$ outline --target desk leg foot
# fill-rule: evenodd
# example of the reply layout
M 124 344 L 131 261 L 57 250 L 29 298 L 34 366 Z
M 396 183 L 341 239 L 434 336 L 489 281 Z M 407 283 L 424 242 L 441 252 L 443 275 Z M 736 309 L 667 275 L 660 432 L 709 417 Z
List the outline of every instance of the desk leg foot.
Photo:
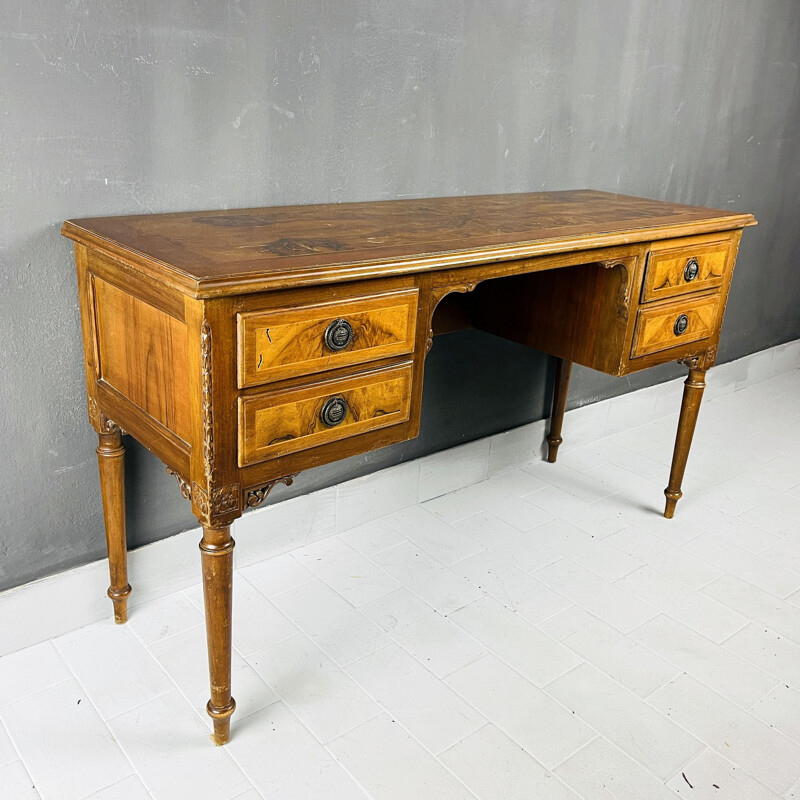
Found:
M 664 514 L 665 518 L 673 518 L 678 500 L 682 497 L 681 486 L 705 385 L 705 379 L 706 369 L 690 368 L 685 384 L 668 486 L 665 490 L 666 502 Z
M 230 534 L 230 525 L 216 527 L 203 526 L 203 537 L 200 544 L 203 576 L 209 669 L 211 697 L 207 705 L 207 712 L 214 722 L 213 742 L 217 745 L 228 743 L 230 736 L 230 719 L 236 705 L 231 695 L 231 657 L 233 550 L 235 543 Z
M 120 429 L 112 423 L 105 423 L 106 432 L 99 433 L 99 443 L 97 450 L 109 563 L 110 585 L 107 593 L 113 604 L 115 623 L 120 624 L 127 622 L 127 599 L 131 592 L 131 587 L 127 580 L 127 550 L 125 514 L 124 459 L 125 448 L 122 442 Z
M 558 448 L 563 441 L 561 433 L 572 366 L 572 362 L 559 358 L 557 361 L 550 430 L 547 436 L 548 450 L 547 462 L 552 463 L 556 462 Z

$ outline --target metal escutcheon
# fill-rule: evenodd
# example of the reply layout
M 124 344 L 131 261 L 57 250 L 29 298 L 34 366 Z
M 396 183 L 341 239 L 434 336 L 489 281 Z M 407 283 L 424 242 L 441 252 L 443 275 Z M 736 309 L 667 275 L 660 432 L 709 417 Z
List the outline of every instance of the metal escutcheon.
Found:
M 320 418 L 323 423 L 330 427 L 335 427 L 344 421 L 348 410 L 348 405 L 346 400 L 340 396 L 334 396 L 325 401 L 320 413 Z
M 673 329 L 676 336 L 682 335 L 687 329 L 689 321 L 686 314 L 679 315 L 675 321 Z
M 686 282 L 692 282 L 697 277 L 699 270 L 699 265 L 695 257 L 688 260 L 684 270 L 684 278 Z
M 327 326 L 324 335 L 324 341 L 326 346 L 333 351 L 339 351 L 343 350 L 349 346 L 353 339 L 353 329 L 350 323 L 346 320 L 341 318 L 333 321 Z

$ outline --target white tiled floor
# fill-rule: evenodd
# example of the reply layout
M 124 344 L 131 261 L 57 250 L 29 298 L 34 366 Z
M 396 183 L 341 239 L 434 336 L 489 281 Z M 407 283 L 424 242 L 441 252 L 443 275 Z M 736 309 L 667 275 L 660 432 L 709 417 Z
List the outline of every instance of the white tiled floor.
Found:
M 356 502 L 337 520 L 337 535 L 240 570 L 236 579 L 233 681 L 238 706 L 230 745 L 214 749 L 208 738 L 202 599 L 199 586 L 134 609 L 127 627 L 101 622 L 0 659 L 0 798 L 11 800 L 239 799 L 510 800 L 659 800 L 678 797 L 765 800 L 800 798 L 800 402 L 800 371 L 795 370 L 705 403 L 676 519 L 660 517 L 676 413 L 582 447 L 570 438 L 569 417 L 558 465 L 534 461 L 473 486 L 439 494 L 478 474 L 489 448 L 476 442 L 460 466 L 445 452 L 426 465 L 430 500 L 409 506 L 413 487 L 382 484 L 373 501 L 387 516 L 352 528 L 376 513 Z

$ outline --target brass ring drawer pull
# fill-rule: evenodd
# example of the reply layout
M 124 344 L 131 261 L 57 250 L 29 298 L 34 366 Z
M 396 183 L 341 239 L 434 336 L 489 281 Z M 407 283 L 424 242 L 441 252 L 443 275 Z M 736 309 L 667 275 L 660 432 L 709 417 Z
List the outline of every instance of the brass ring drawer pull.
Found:
M 324 333 L 324 341 L 326 346 L 332 351 L 337 352 L 345 349 L 353 342 L 353 329 L 350 323 L 344 319 L 340 318 L 331 322 L 327 327 Z
M 692 282 L 698 276 L 699 270 L 699 264 L 696 258 L 690 258 L 687 262 L 684 271 L 684 280 L 687 282 Z
M 688 327 L 689 320 L 686 314 L 681 314 L 676 319 L 673 327 L 674 335 L 679 336 L 685 333 Z
M 323 423 L 330 427 L 335 427 L 343 422 L 348 412 L 348 404 L 344 397 L 338 396 L 334 396 L 326 400 L 322 407 L 320 414 L 320 418 Z

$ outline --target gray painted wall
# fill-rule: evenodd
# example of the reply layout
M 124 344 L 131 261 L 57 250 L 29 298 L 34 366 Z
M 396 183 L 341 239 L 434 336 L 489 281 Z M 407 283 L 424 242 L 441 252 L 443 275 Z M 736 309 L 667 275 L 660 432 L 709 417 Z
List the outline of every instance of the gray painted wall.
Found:
M 240 1 L 2 0 L 0 15 L 0 589 L 103 556 L 104 547 L 93 434 L 87 422 L 71 244 L 57 234 L 66 217 L 246 206 L 590 187 L 756 213 L 760 226 L 745 232 L 722 339 L 721 361 L 799 337 L 800 95 L 798 84 L 800 5 L 796 0 L 483 0 Z M 544 416 L 551 366 L 544 356 L 489 336 L 466 331 L 439 338 L 428 360 L 422 434 L 418 440 L 301 476 L 291 491 L 303 492 Z M 149 452 L 129 443 L 129 536 L 133 547 L 195 524 L 173 481 Z M 676 376 L 681 370 L 673 364 L 624 381 L 579 369 L 570 402 L 578 405 Z

